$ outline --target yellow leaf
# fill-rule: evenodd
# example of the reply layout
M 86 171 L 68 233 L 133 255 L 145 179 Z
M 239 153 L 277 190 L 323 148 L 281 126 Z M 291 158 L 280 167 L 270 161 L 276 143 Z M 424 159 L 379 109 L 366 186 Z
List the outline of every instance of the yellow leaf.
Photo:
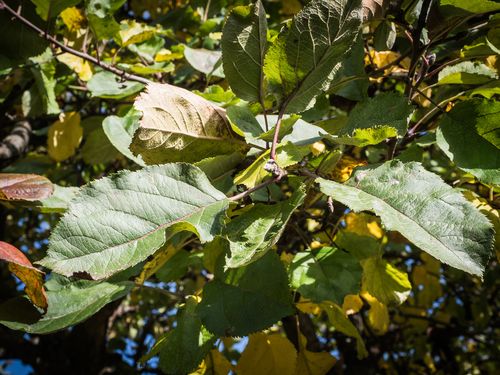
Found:
M 320 306 L 326 311 L 329 320 L 335 329 L 343 333 L 356 339 L 356 344 L 358 355 L 358 360 L 369 356 L 362 338 L 358 330 L 352 323 L 347 316 L 339 306 L 330 302 L 323 302 Z
M 122 46 L 127 46 L 133 44 L 137 44 L 149 39 L 154 36 L 156 29 L 152 27 L 142 23 L 137 22 L 134 20 L 123 20 L 120 24 L 120 30 L 118 33 L 120 42 Z
M 293 345 L 285 338 L 278 334 L 267 335 L 263 333 L 257 333 L 249 336 L 249 341 L 247 346 L 243 352 L 236 367 L 236 373 L 239 375 L 253 375 L 257 374 L 280 375 L 294 375 L 297 358 L 297 353 Z
M 80 114 L 77 112 L 70 112 L 66 113 L 61 113 L 58 121 L 54 122 L 49 128 L 48 133 L 48 153 L 51 158 L 57 161 L 63 161 L 74 155 L 82 139 L 83 130 L 80 124 Z
M 344 182 L 348 180 L 352 174 L 355 167 L 360 166 L 367 165 L 366 161 L 361 161 L 353 158 L 347 155 L 343 155 L 337 163 L 335 167 L 328 177 L 338 182 Z
M 302 9 L 302 5 L 300 1 L 298 0 L 289 0 L 285 1 L 282 1 L 282 7 L 280 11 L 280 13 L 286 16 L 292 16 L 296 14 Z
M 382 335 L 386 333 L 388 329 L 389 323 L 389 315 L 388 311 L 387 306 L 382 303 L 372 296 L 367 292 L 362 292 L 361 294 L 363 298 L 367 301 L 370 306 L 368 313 L 368 323 L 376 335 Z
M 319 305 L 312 302 L 310 300 L 306 299 L 301 296 L 299 301 L 296 303 L 296 307 L 301 311 L 308 314 L 312 314 L 317 315 L 321 313 L 321 309 Z
M 351 212 L 344 216 L 346 226 L 345 230 L 358 234 L 362 236 L 370 236 L 380 240 L 383 236 L 384 232 L 380 224 L 380 219 L 372 215 L 364 213 L 357 213 Z
M 342 309 L 345 314 L 348 315 L 354 314 L 358 312 L 362 308 L 363 304 L 363 302 L 359 296 L 360 295 L 346 295 L 343 302 Z
M 203 375 L 207 374 L 214 375 L 227 375 L 233 368 L 232 364 L 228 360 L 222 353 L 213 348 L 199 366 L 197 370 L 189 375 Z
M 70 7 L 62 11 L 60 15 L 64 23 L 71 32 L 78 31 L 86 26 L 86 19 L 83 11 L 75 7 Z
M 401 304 L 407 299 L 411 290 L 411 286 L 406 273 L 402 272 L 384 260 L 377 256 L 363 260 L 361 263 L 363 268 L 362 286 L 362 290 L 366 291 L 376 298 L 381 302 L 385 304 Z
M 93 72 L 90 63 L 82 58 L 68 53 L 64 53 L 57 56 L 57 59 L 61 62 L 65 64 L 70 68 L 76 73 L 78 74 L 79 78 L 83 81 L 88 81 L 92 78 Z
M 321 141 L 319 141 L 314 143 L 309 146 L 311 153 L 315 156 L 317 156 L 321 154 L 326 150 L 326 145 Z
M 182 59 L 184 57 L 183 53 L 177 52 L 173 52 L 167 49 L 161 49 L 155 56 L 155 62 L 166 62 L 174 60 Z
M 163 247 L 155 253 L 152 259 L 147 262 L 144 266 L 142 271 L 140 275 L 136 278 L 135 283 L 141 285 L 154 274 L 174 255 L 182 248 L 177 247 L 171 244 L 166 245 L 168 246 Z
M 285 252 L 282 252 L 280 255 L 280 260 L 286 265 L 284 266 L 289 266 L 292 262 L 294 258 L 294 254 L 289 253 Z
M 307 341 L 304 335 L 300 334 L 299 341 L 300 350 L 297 358 L 297 362 L 295 371 L 295 375 L 324 375 L 332 368 L 335 363 L 335 359 L 330 353 L 326 352 L 311 352 L 306 349 Z

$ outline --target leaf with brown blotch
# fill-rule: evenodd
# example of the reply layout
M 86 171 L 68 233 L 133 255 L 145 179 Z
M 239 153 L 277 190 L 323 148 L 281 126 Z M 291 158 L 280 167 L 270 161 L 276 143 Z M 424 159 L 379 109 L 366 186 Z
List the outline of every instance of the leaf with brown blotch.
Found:
M 205 99 L 187 90 L 169 85 L 152 83 L 147 86 L 147 91 L 141 94 L 134 104 L 135 108 L 142 111 L 143 115 L 140 126 L 135 133 L 130 148 L 135 155 L 141 155 L 144 161 L 149 164 L 157 164 L 182 161 L 187 162 L 195 162 L 214 156 L 232 153 L 239 150 L 245 151 L 248 147 L 242 138 L 233 131 L 228 121 L 224 110 Z
M 46 311 L 48 306 L 46 294 L 43 285 L 43 272 L 33 267 L 29 260 L 19 249 L 8 243 L 0 241 L 0 259 L 9 263 L 9 270 L 21 280 L 26 285 L 25 289 L 26 293 L 34 305 Z
M 13 200 L 36 201 L 46 199 L 52 195 L 54 188 L 50 180 L 42 176 L 30 174 L 0 173 L 0 200 Z

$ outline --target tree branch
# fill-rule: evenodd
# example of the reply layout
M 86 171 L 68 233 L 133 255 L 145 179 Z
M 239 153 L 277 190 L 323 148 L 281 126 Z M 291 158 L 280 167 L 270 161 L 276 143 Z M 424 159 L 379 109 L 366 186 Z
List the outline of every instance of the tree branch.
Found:
M 132 74 L 126 72 L 113 66 L 109 65 L 94 57 L 86 53 L 79 51 L 67 46 L 60 42 L 54 37 L 34 24 L 6 4 L 4 0 L 0 0 L 0 10 L 4 10 L 11 14 L 15 18 L 31 29 L 37 32 L 39 36 L 54 44 L 62 50 L 73 55 L 77 56 L 98 66 L 126 80 L 135 81 L 145 84 L 152 83 L 149 79 Z
M 4 164 L 21 155 L 26 149 L 29 143 L 32 129 L 30 123 L 27 121 L 18 121 L 8 135 L 0 142 L 0 164 Z

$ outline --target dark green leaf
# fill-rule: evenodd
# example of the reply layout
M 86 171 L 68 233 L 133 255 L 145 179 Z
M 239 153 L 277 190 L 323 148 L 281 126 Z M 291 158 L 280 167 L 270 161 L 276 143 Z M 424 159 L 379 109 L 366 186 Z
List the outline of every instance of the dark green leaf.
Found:
M 223 279 L 216 279 L 206 284 L 203 290 L 203 298 L 198 308 L 198 312 L 204 325 L 213 333 L 220 336 L 241 336 L 267 328 L 280 319 L 293 313 L 290 290 L 289 291 L 287 276 L 282 264 L 275 252 L 268 252 L 264 257 L 245 267 L 232 270 L 226 272 Z

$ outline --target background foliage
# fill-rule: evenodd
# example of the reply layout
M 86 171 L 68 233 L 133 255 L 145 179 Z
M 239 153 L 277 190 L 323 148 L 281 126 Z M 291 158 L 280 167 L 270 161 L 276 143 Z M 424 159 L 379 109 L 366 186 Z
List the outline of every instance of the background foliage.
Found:
M 180 373 L 217 374 L 436 373 L 497 373 L 499 354 L 499 242 L 499 215 L 500 149 L 498 117 L 500 26 L 498 1 L 483 0 L 259 1 L 253 5 L 244 0 L 50 0 L 0 1 L 0 104 L 1 108 L 0 240 L 0 368 L 13 373 Z

